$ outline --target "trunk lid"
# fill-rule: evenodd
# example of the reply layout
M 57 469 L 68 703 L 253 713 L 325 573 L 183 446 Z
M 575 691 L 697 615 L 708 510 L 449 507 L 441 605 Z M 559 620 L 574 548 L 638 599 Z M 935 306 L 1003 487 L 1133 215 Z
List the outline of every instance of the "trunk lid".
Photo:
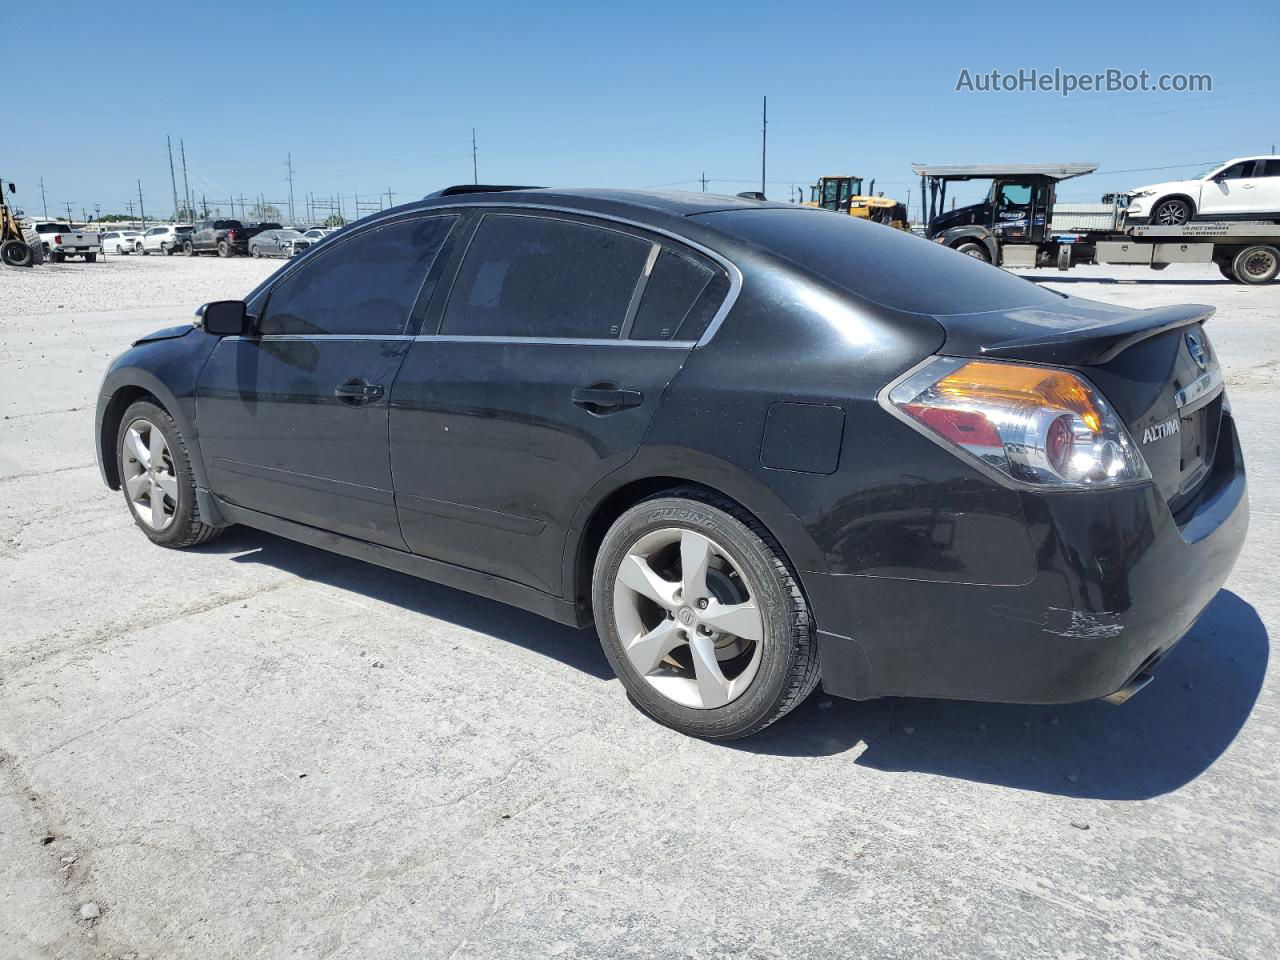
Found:
M 1015 360 L 1069 367 L 1093 382 L 1123 420 L 1174 515 L 1193 498 L 1210 471 L 1216 454 L 1224 393 L 1222 371 L 1202 324 L 1215 312 L 1211 306 L 1189 305 L 1136 310 L 1068 297 L 1050 310 L 1041 306 L 981 314 L 937 316 L 948 333 L 941 354 Z

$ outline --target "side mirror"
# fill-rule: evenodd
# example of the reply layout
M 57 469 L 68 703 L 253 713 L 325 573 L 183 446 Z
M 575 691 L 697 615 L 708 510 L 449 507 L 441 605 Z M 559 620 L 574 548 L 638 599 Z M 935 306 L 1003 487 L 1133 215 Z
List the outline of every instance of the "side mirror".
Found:
M 12 181 L 8 185 L 8 189 L 11 194 L 16 193 L 16 186 Z
M 229 300 L 206 303 L 200 310 L 201 325 L 207 333 L 218 336 L 244 335 L 247 331 L 247 321 L 246 306 L 243 301 Z

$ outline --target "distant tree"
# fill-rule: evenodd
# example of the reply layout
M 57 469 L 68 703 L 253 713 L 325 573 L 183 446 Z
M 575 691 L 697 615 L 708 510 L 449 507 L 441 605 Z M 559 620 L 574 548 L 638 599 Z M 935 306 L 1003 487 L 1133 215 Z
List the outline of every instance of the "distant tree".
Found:
M 255 204 L 250 211 L 253 217 L 259 221 L 278 222 L 280 218 L 280 212 L 278 208 L 270 204 Z
M 335 214 L 328 217 L 324 222 L 324 226 L 327 228 L 339 228 L 345 226 L 346 222 L 341 216 Z

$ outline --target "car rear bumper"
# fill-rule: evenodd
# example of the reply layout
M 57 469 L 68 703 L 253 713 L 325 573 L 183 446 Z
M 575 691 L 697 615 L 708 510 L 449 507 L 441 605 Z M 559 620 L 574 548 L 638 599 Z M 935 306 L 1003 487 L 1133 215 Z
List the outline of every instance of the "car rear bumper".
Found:
M 818 621 L 824 688 L 831 694 L 859 699 L 891 695 L 1034 703 L 1056 703 L 1108 697 L 1158 661 L 1191 627 L 1225 581 L 1244 543 L 1249 513 L 1245 472 L 1234 424 L 1226 414 L 1214 468 L 1198 496 L 1175 518 L 1152 483 L 1103 493 L 1024 495 L 1024 505 L 1036 548 L 1036 575 L 1023 585 L 1002 586 L 852 575 L 802 574 Z

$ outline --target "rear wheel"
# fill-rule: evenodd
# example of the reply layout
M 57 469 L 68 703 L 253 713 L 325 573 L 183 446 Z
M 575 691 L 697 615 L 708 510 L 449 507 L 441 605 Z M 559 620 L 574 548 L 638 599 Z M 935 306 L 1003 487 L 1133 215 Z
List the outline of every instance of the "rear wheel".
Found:
M 974 242 L 964 242 L 953 248 L 958 252 L 982 261 L 988 263 L 992 262 L 989 253 L 984 245 Z
M 226 258 L 231 256 L 231 249 L 229 245 L 226 241 L 220 241 L 217 245 L 217 255 L 222 258 Z
M 1233 269 L 1236 279 L 1243 283 L 1254 285 L 1267 283 L 1273 280 L 1280 271 L 1280 250 L 1274 247 L 1265 245 L 1254 245 L 1243 249 L 1233 259 Z
M 1179 226 L 1189 222 L 1193 214 L 1192 206 L 1188 201 L 1178 198 L 1172 198 L 1161 202 L 1152 210 L 1151 223 L 1161 226 Z
M 162 244 L 161 247 L 161 251 L 164 256 L 172 256 L 174 252 L 173 244 L 166 245 Z
M 189 257 L 194 256 L 194 248 L 192 242 L 188 241 L 183 245 L 183 255 Z
M 221 533 L 222 529 L 204 524 L 200 517 L 195 487 L 186 446 L 176 423 L 164 409 L 149 401 L 139 401 L 128 408 L 121 422 L 117 439 L 119 475 L 126 502 L 139 528 L 156 544 L 174 549 L 206 543 Z
M 1235 282 L 1237 281 L 1235 274 L 1230 261 L 1224 261 L 1220 260 L 1215 262 L 1223 277 L 1230 281 Z
M 605 653 L 634 702 L 658 721 L 689 735 L 711 739 L 732 739 L 747 736 L 778 720 L 805 699 L 819 681 L 818 654 L 807 604 L 782 551 L 767 531 L 730 501 L 692 489 L 644 501 L 624 513 L 608 531 L 597 556 L 592 580 L 595 620 Z
M 63 251 L 53 250 L 50 254 L 50 258 L 53 263 L 61 263 L 65 262 L 66 256 Z
M 84 259 L 86 263 L 95 263 L 97 259 L 97 253 L 88 253 L 84 255 Z

